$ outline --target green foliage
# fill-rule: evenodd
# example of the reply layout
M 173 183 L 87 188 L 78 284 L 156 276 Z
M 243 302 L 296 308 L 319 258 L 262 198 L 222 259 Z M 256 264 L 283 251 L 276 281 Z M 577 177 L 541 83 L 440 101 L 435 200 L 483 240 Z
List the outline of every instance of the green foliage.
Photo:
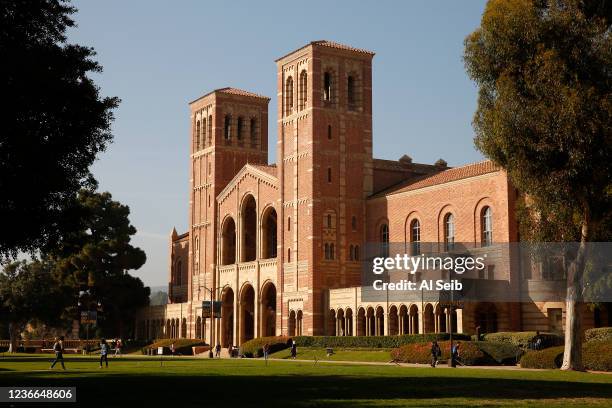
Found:
M 460 362 L 466 365 L 494 365 L 501 364 L 514 365 L 522 354 L 521 348 L 505 343 L 486 342 L 460 341 Z M 407 344 L 392 350 L 391 355 L 392 359 L 399 362 L 427 364 L 431 362 L 431 342 L 419 343 Z M 442 341 L 438 343 L 442 351 L 441 361 L 450 359 L 450 341 Z
M 160 339 L 153 343 L 145 346 L 141 350 L 142 354 L 148 354 L 148 350 L 152 349 L 156 355 L 158 347 L 164 347 L 164 354 L 169 354 L 171 345 L 174 344 L 176 354 L 187 355 L 193 355 L 192 347 L 201 346 L 205 346 L 207 345 L 203 340 L 199 339 Z
M 64 1 L 40 0 L 34 2 L 4 1 L 0 3 L 0 58 L 3 62 L 0 77 L 0 93 L 5 101 L 10 101 L 0 112 L 2 131 L 0 135 L 0 184 L 2 192 L 0 196 L 0 257 L 16 256 L 19 251 L 31 253 L 54 246 L 71 226 L 73 216 L 71 207 L 79 190 L 84 187 L 91 188 L 96 184 L 89 167 L 112 140 L 111 125 L 113 118 L 112 110 L 118 105 L 118 98 L 102 97 L 91 75 L 97 75 L 103 69 L 94 59 L 94 49 L 66 42 L 66 30 L 75 26 L 71 16 L 76 10 Z
M 515 365 L 520 359 L 524 352 L 521 348 L 516 345 L 504 342 L 486 341 L 478 341 L 473 343 L 487 356 L 494 360 L 496 364 L 507 365 Z
M 562 346 L 558 346 L 539 351 L 535 351 L 529 350 L 523 355 L 520 361 L 521 367 L 526 368 L 549 369 L 553 369 L 561 367 L 564 349 Z
M 528 348 L 530 343 L 533 343 L 536 336 L 536 331 L 529 331 L 527 332 L 504 332 L 488 333 L 483 336 L 485 341 L 508 343 L 523 348 Z M 544 348 L 549 347 L 558 346 L 563 344 L 563 337 L 557 334 L 551 333 L 540 333 L 540 337 L 543 339 L 542 346 Z
M 600 328 L 596 328 L 585 330 L 585 338 L 586 342 L 597 341 L 612 341 L 612 327 L 604 327 Z
M 583 362 L 586 369 L 597 371 L 612 371 L 612 339 L 608 338 L 608 340 L 595 340 L 585 343 L 582 350 L 583 354 Z
M 246 357 L 263 357 L 263 348 L 265 344 L 269 344 L 270 348 L 270 353 L 280 351 L 289 347 L 289 337 L 283 336 L 271 336 L 267 337 L 263 337 L 250 340 L 244 343 L 240 347 L 240 353 Z
M 318 347 L 325 348 L 330 347 L 353 348 L 393 348 L 401 346 L 405 344 L 446 340 L 450 337 L 448 333 L 428 334 L 400 335 L 401 336 L 299 336 L 293 337 L 299 347 Z M 470 340 L 470 336 L 463 334 L 454 333 L 453 340 Z
M 166 292 L 162 291 L 156 291 L 150 295 L 150 305 L 164 305 L 168 303 L 168 295 Z

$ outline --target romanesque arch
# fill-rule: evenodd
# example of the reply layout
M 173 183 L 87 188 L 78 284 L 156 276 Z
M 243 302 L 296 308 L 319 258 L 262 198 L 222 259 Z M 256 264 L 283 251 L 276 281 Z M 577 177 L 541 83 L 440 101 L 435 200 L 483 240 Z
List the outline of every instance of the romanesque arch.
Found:
M 224 221 L 222 226 L 221 249 L 221 265 L 228 265 L 236 263 L 236 225 L 234 219 L 231 217 L 227 217 Z
M 261 237 L 262 241 L 261 258 L 266 259 L 277 257 L 277 214 L 275 209 L 271 205 L 265 209 L 262 218 L 262 232 Z
M 345 335 L 349 336 L 353 336 L 354 335 L 353 331 L 353 312 L 351 308 L 347 308 L 345 312 Z
M 332 336 L 336 336 L 337 335 L 336 330 L 337 323 L 336 322 L 336 314 L 335 310 L 331 309 L 329 312 L 328 323 L 328 328 L 327 326 L 328 334 L 328 335 Z
M 419 332 L 419 314 L 418 307 L 416 304 L 412 304 L 409 310 L 410 334 L 418 334 Z
M 477 305 L 474 313 L 474 317 L 475 327 L 478 328 L 480 333 L 492 333 L 497 332 L 498 328 L 498 312 L 495 304 L 488 302 L 484 302 Z
M 367 309 L 366 316 L 367 323 L 366 328 L 366 334 L 367 336 L 371 336 L 375 335 L 376 330 L 374 309 L 372 307 L 368 307 Z
M 289 314 L 288 323 L 288 335 L 291 336 L 295 336 L 296 334 L 296 312 L 292 310 L 291 310 Z
M 256 260 L 257 224 L 257 215 L 256 202 L 252 194 L 248 194 L 243 200 L 241 208 L 241 262 L 248 262 Z
M 356 325 L 357 333 L 358 336 L 365 336 L 366 334 L 366 313 L 363 307 L 361 307 L 358 309 Z
M 261 336 L 272 336 L 276 335 L 276 297 L 277 291 L 275 285 L 269 281 L 262 287 L 260 299 L 261 331 Z
M 338 336 L 344 336 L 346 335 L 345 330 L 345 318 L 344 311 L 340 308 L 337 312 L 337 328 L 336 332 Z
M 255 318 L 254 314 L 255 296 L 255 292 L 252 286 L 248 283 L 243 286 L 240 295 L 240 314 L 239 321 L 240 345 L 247 341 L 254 338 L 254 328 Z
M 423 332 L 426 333 L 433 333 L 435 330 L 434 309 L 432 304 L 428 303 L 425 307 L 424 309 L 423 322 Z
M 399 322 L 400 328 L 399 333 L 402 334 L 408 334 L 409 332 L 408 310 L 406 306 L 405 305 L 401 305 L 399 311 Z
M 379 336 L 383 336 L 385 332 L 384 328 L 385 326 L 385 315 L 384 310 L 382 306 L 378 306 L 376 310 L 376 335 Z
M 388 315 L 389 323 L 389 335 L 395 335 L 399 334 L 399 329 L 398 331 L 399 326 L 398 321 L 399 323 L 399 319 L 397 306 L 393 305 L 392 305 L 389 310 L 389 317 Z
M 221 315 L 221 343 L 222 347 L 227 347 L 233 342 L 234 324 L 234 291 L 229 287 L 227 287 L 223 290 L 221 298 L 222 302 Z

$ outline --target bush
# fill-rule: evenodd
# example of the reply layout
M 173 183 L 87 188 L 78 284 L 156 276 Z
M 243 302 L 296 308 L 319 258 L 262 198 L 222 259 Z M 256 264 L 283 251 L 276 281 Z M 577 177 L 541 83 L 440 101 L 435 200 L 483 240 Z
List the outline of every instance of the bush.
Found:
M 586 369 L 597 371 L 612 371 L 612 340 L 593 340 L 583 344 L 583 363 Z
M 529 347 L 533 342 L 536 335 L 536 331 L 530 331 L 528 332 L 500 332 L 484 334 L 483 337 L 485 341 L 508 343 L 525 349 Z M 540 336 L 543 340 L 541 348 L 545 348 L 559 346 L 564 344 L 563 337 L 557 334 L 551 333 L 540 333 Z
M 250 340 L 242 344 L 240 348 L 240 353 L 246 357 L 252 358 L 253 357 L 263 357 L 263 348 L 266 343 L 270 345 L 270 353 L 280 351 L 289 347 L 289 338 L 285 336 L 271 336 L 269 337 L 263 337 Z
M 192 355 L 192 347 L 197 346 L 202 346 L 207 345 L 203 340 L 199 339 L 160 339 L 153 343 L 142 348 L 141 350 L 142 354 L 147 355 L 150 349 L 153 349 L 156 354 L 159 347 L 164 347 L 164 354 L 169 353 L 169 349 L 173 343 L 175 347 L 175 353 L 183 355 Z
M 612 327 L 604 327 L 600 328 L 589 329 L 585 331 L 585 338 L 586 342 L 595 341 L 612 341 Z
M 431 361 L 431 342 L 426 343 L 421 343 L 407 344 L 395 349 L 391 351 L 391 356 L 394 361 L 405 363 L 412 363 L 429 364 Z M 460 341 L 459 357 L 460 362 L 465 365 L 484 365 L 489 363 L 490 359 L 478 347 L 475 342 L 467 341 Z M 448 360 L 450 357 L 450 341 L 441 341 L 438 343 L 442 352 L 441 360 Z
M 396 348 L 406 344 L 410 344 L 417 343 L 448 340 L 450 336 L 448 333 L 428 334 L 420 334 L 393 336 L 301 336 L 293 337 L 298 347 L 302 347 L 325 348 L 329 347 L 344 348 L 366 348 L 370 349 L 375 348 Z M 463 334 L 453 334 L 453 339 L 462 341 L 466 340 L 470 340 L 470 336 Z
M 477 347 L 496 364 L 507 365 L 516 365 L 521 358 L 524 352 L 521 348 L 515 345 L 508 343 L 488 341 L 477 341 L 479 342 L 474 342 Z
M 530 350 L 525 353 L 520 360 L 520 364 L 522 368 L 554 369 L 561 367 L 564 349 L 564 346 L 557 346 L 538 351 L 534 351 Z

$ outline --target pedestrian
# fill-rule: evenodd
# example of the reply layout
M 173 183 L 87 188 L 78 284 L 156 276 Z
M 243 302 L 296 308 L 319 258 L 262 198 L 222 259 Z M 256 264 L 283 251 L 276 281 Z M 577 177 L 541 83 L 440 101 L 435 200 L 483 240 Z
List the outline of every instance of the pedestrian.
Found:
M 452 367 L 456 367 L 457 363 L 459 363 L 460 349 L 460 343 L 458 342 L 451 347 L 451 365 Z
M 541 350 L 542 348 L 542 343 L 543 341 L 539 331 L 536 331 L 536 335 L 534 338 L 534 349 L 537 350 Z
M 268 343 L 266 343 L 263 347 L 264 360 L 266 360 L 267 361 L 269 353 L 269 349 L 270 347 Z
M 297 353 L 297 346 L 295 341 L 292 341 L 291 350 L 291 355 L 292 359 L 296 359 Z
M 440 347 L 437 342 L 438 341 L 434 341 L 432 342 L 431 353 L 431 365 L 434 369 L 436 367 L 438 362 L 441 355 L 441 351 Z
M 218 342 L 215 348 L 215 357 L 220 358 L 221 352 L 221 346 Z
M 55 342 L 53 346 L 53 349 L 55 353 L 55 359 L 52 364 L 50 368 L 51 369 L 53 369 L 56 363 L 60 362 L 63 369 L 66 370 L 63 357 L 63 353 L 64 349 L 63 344 L 64 337 L 63 336 L 59 337 L 59 338 L 55 337 Z
M 176 351 L 174 342 L 172 342 L 170 347 L 171 355 L 173 356 L 175 355 L 175 351 Z
M 117 339 L 115 342 L 115 356 L 121 355 L 122 351 L 122 341 L 121 339 Z
M 103 362 L 105 362 L 106 366 L 107 369 L 108 367 L 108 358 L 109 346 L 104 338 L 102 338 L 100 342 L 100 363 L 99 368 L 102 369 L 103 367 Z

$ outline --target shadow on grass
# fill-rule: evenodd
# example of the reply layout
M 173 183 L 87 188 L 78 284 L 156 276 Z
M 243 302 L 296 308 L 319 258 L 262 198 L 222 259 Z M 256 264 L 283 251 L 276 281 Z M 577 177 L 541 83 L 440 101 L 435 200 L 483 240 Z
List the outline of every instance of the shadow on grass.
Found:
M 264 406 L 268 407 L 287 406 L 317 406 L 324 405 L 360 407 L 373 405 L 368 400 L 388 401 L 400 399 L 419 399 L 435 405 L 436 398 L 468 398 L 478 400 L 504 400 L 511 404 L 523 399 L 536 400 L 566 398 L 612 398 L 612 388 L 610 384 L 489 378 L 388 376 L 384 377 L 362 376 L 337 376 L 265 375 L 240 376 L 154 374 L 130 375 L 120 374 L 102 377 L 82 377 L 75 371 L 75 377 L 55 378 L 51 375 L 17 376 L 14 381 L 20 385 L 77 386 L 78 401 L 89 406 L 135 406 L 144 402 L 150 407 L 163 406 L 174 403 L 182 407 L 201 406 L 207 402 L 213 402 L 213 406 Z

